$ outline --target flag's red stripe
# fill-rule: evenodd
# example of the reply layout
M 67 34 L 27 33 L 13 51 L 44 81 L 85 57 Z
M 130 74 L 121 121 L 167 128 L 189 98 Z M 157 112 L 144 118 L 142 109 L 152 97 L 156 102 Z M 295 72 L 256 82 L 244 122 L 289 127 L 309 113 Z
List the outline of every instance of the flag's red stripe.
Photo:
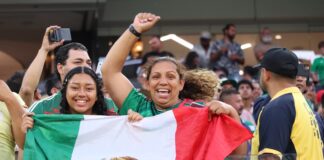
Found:
M 176 139 L 176 160 L 222 160 L 234 150 L 238 146 L 243 142 L 252 137 L 251 133 L 244 127 L 229 117 L 224 115 L 219 116 L 215 116 L 211 121 L 208 121 L 208 108 L 181 107 L 182 106 L 178 108 L 173 110 L 177 122 Z

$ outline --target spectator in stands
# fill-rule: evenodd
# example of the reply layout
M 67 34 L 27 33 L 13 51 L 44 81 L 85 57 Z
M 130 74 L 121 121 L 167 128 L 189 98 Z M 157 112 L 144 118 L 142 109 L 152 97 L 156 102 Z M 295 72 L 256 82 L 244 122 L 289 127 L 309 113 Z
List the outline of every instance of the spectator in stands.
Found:
M 224 78 L 220 80 L 221 82 L 221 90 L 223 90 L 232 89 L 232 88 L 237 90 L 238 85 L 236 81 L 231 79 Z
M 221 79 L 229 77 L 228 76 L 228 70 L 227 69 L 223 67 L 219 67 L 215 66 L 214 68 L 213 66 L 213 71 L 215 72 L 218 77 L 218 79 Z
M 52 75 L 51 77 L 46 80 L 45 85 L 47 95 L 50 96 L 58 92 L 59 92 L 62 87 L 61 82 L 57 76 L 58 75 Z
M 254 80 L 252 82 L 253 88 L 254 88 L 252 93 L 253 97 L 253 102 L 258 98 L 263 95 L 263 91 L 258 81 Z
M 233 89 L 230 89 L 222 91 L 219 97 L 219 100 L 228 104 L 234 107 L 238 113 L 240 116 L 243 110 L 243 102 L 242 98 L 240 94 L 237 90 Z M 246 121 L 241 118 L 241 121 L 244 126 L 250 131 L 252 132 L 255 130 L 255 126 L 251 123 L 252 122 Z M 248 146 L 245 155 L 241 155 L 241 158 L 244 158 L 249 155 L 251 148 L 251 140 L 247 141 Z M 230 157 L 232 158 L 239 158 L 237 156 L 235 157 Z
M 24 110 L 25 104 L 24 102 L 18 94 L 10 91 L 10 89 L 6 83 L 2 80 L 0 80 L 0 147 L 0 155 L 1 159 L 10 160 L 15 160 L 15 141 L 18 145 L 19 143 L 22 137 L 18 136 L 19 128 L 21 124 L 19 120 L 22 116 L 24 114 Z M 19 87 L 15 89 L 18 90 L 19 92 Z
M 250 81 L 257 80 L 258 78 L 258 70 L 254 68 L 251 66 L 245 66 L 243 69 L 243 74 L 242 79 L 248 80 Z
M 185 99 L 183 98 L 188 98 L 194 100 L 202 100 L 206 102 L 208 102 L 218 97 L 219 81 L 214 72 L 209 70 L 203 69 L 197 69 L 193 70 L 185 71 L 184 78 L 185 83 L 183 89 L 180 93 L 180 98 Z
M 183 72 L 181 68 L 181 64 L 170 57 L 162 57 L 155 60 L 149 67 L 147 71 L 147 85 L 153 101 L 148 100 L 134 88 L 127 78 L 121 73 L 124 62 L 133 43 L 135 43 L 139 35 L 151 29 L 160 18 L 161 17 L 148 13 L 138 13 L 135 17 L 132 25 L 123 33 L 112 47 L 108 53 L 102 67 L 103 80 L 112 98 L 120 109 L 120 114 L 122 115 L 126 114 L 128 109 L 131 109 L 138 112 L 145 117 L 157 115 L 166 111 L 174 109 L 183 105 L 188 101 L 179 99 L 179 94 L 184 86 Z M 240 123 L 239 116 L 233 107 L 217 101 L 213 101 L 205 105 L 209 107 L 210 112 L 212 115 L 219 114 L 226 114 L 233 118 Z M 244 142 L 240 147 L 236 149 L 234 153 L 242 154 L 241 151 L 245 146 Z
M 175 56 L 171 53 L 167 51 L 164 51 L 162 50 L 163 46 L 159 35 L 153 35 L 149 41 L 148 43 L 149 43 L 151 51 L 147 52 L 149 53 L 144 54 L 143 58 L 142 58 L 144 62 L 146 58 L 147 60 L 147 57 L 153 57 L 151 56 L 160 57 L 164 57 L 166 56 L 173 57 Z
M 149 13 L 139 13 L 135 18 L 133 23 L 128 30 L 125 31 L 110 50 L 103 64 L 102 71 L 104 84 L 106 85 L 109 92 L 117 105 L 121 108 L 120 113 L 125 115 L 129 108 L 133 108 L 133 110 L 138 111 L 144 116 L 152 116 L 177 107 L 180 105 L 181 99 L 179 99 L 179 94 L 184 85 L 183 74 L 183 70 L 180 63 L 176 62 L 172 57 L 162 57 L 155 60 L 149 67 L 147 71 L 147 79 L 148 87 L 152 97 L 152 101 L 148 101 L 135 90 L 127 78 L 123 76 L 121 72 L 123 64 L 132 45 L 136 40 L 138 35 L 152 28 L 156 22 L 161 18 Z M 210 110 L 216 111 L 214 110 L 217 109 L 218 113 L 224 113 L 229 115 L 237 120 L 240 120 L 234 108 L 228 106 L 216 101 L 211 102 Z M 128 45 L 128 48 L 124 47 Z
M 257 125 L 257 129 L 254 133 L 254 137 L 252 141 L 252 155 L 259 155 L 259 159 L 323 159 L 322 147 L 318 125 L 315 121 L 315 117 L 302 94 L 295 85 L 296 77 L 298 70 L 298 59 L 296 55 L 287 49 L 283 48 L 274 48 L 267 51 L 260 64 L 261 72 L 260 81 L 261 85 L 269 94 L 272 99 L 269 103 L 265 105 L 260 113 Z
M 272 33 L 270 29 L 271 28 L 265 27 L 260 31 L 259 38 L 260 38 L 260 42 L 256 44 L 255 48 L 254 46 L 254 51 L 255 57 L 258 62 L 260 62 L 264 56 L 267 50 L 278 47 L 278 45 L 274 44 L 272 40 L 273 40 Z
M 88 54 L 87 48 L 83 45 L 79 43 L 74 42 L 60 46 L 63 44 L 63 40 L 60 42 L 49 42 L 48 35 L 51 30 L 59 28 L 58 26 L 51 26 L 46 29 L 44 36 L 42 44 L 37 55 L 27 70 L 26 74 L 25 74 L 21 91 L 27 98 L 31 95 L 30 92 L 38 83 L 40 79 L 43 68 L 47 54 L 52 51 L 59 46 L 62 47 L 58 48 L 55 54 L 55 59 L 56 73 L 62 83 L 66 74 L 72 69 L 79 66 L 83 66 L 91 68 L 92 63 L 90 58 Z M 50 97 L 45 98 L 34 104 L 30 107 L 30 111 L 36 114 L 45 114 L 59 113 L 60 109 L 61 109 L 60 104 L 62 97 L 62 92 L 58 92 Z M 117 112 L 117 108 L 111 99 L 105 99 L 107 108 L 111 111 Z
M 238 84 L 238 90 L 242 98 L 243 102 L 243 108 L 241 116 L 240 116 L 243 121 L 247 121 L 252 124 L 254 125 L 250 126 L 249 126 L 251 131 L 254 132 L 255 130 L 256 123 L 255 122 L 252 113 L 253 115 L 253 103 L 254 105 L 253 96 L 253 92 L 254 88 L 251 82 L 247 80 L 241 80 Z
M 193 51 L 197 53 L 199 57 L 199 67 L 204 68 L 210 67 L 209 66 L 210 58 L 212 42 L 211 41 L 212 37 L 209 31 L 203 31 L 200 36 L 200 43 L 194 45 Z
M 197 53 L 193 51 L 190 51 L 187 55 L 184 62 L 185 67 L 189 70 L 194 69 L 200 68 L 199 63 L 200 65 L 200 59 Z
M 315 84 L 316 82 L 316 91 L 323 89 L 324 89 L 324 41 L 320 41 L 318 45 L 319 53 L 319 57 L 316 58 L 311 66 L 312 77 L 314 82 Z
M 228 78 L 231 79 L 238 81 L 240 78 L 239 69 L 240 71 L 239 65 L 243 65 L 245 60 L 243 50 L 241 49 L 241 45 L 234 41 L 234 40 L 236 33 L 236 26 L 233 24 L 227 24 L 223 29 L 223 39 L 221 40 L 216 41 L 212 46 L 211 59 L 211 67 L 217 66 L 222 67 L 224 67 L 228 69 L 229 74 Z
M 104 96 L 101 90 L 102 86 L 99 78 L 93 70 L 88 67 L 76 67 L 70 70 L 66 75 L 64 79 L 61 92 L 62 92 L 62 99 L 60 103 L 61 108 L 60 111 L 61 114 L 74 114 L 97 115 L 116 115 L 116 112 L 110 112 L 106 106 Z M 31 116 L 35 114 L 26 112 L 23 117 L 23 121 L 21 126 L 22 134 L 26 133 L 28 128 L 33 128 L 33 120 Z M 129 109 L 128 114 L 129 121 L 138 121 L 142 119 L 142 116 L 139 114 L 130 110 Z M 24 138 L 22 143 L 24 143 Z
M 307 70 L 303 64 L 299 64 L 298 67 L 298 72 L 296 78 L 296 87 L 298 87 L 301 92 L 304 96 L 308 104 L 311 108 L 313 111 L 314 109 L 314 105 L 311 101 L 311 100 L 307 98 L 306 94 L 308 89 L 307 86 L 307 82 L 309 78 L 309 70 Z

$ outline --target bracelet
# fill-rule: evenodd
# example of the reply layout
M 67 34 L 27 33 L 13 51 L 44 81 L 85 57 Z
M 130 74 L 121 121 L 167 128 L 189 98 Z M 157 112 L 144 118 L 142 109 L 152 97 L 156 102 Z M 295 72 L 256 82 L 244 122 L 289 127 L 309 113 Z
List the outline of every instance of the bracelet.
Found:
M 136 30 L 132 24 L 129 26 L 129 31 L 137 37 L 140 38 L 141 35 L 142 34 L 137 31 Z

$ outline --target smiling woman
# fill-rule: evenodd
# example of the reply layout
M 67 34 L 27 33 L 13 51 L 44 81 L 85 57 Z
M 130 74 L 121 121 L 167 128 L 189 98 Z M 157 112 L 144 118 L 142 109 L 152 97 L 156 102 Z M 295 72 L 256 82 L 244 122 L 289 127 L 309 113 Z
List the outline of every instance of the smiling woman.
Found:
M 61 113 L 85 114 L 108 115 L 107 108 L 105 108 L 105 103 L 103 94 L 101 91 L 102 86 L 96 74 L 93 70 L 86 67 L 77 67 L 73 69 L 65 76 L 62 90 Z

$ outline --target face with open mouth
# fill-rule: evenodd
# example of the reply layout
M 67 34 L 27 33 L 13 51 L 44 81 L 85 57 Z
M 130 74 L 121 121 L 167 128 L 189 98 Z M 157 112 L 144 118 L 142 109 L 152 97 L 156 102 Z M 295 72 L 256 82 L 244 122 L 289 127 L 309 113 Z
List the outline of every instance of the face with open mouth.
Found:
M 166 61 L 162 61 L 157 63 L 152 67 L 152 68 L 150 76 L 148 82 L 148 87 L 153 101 L 158 109 L 165 109 L 174 105 L 178 103 L 179 101 L 179 93 L 183 88 L 184 84 L 184 80 L 180 80 L 180 77 L 178 72 L 177 71 L 177 66 L 171 62 Z
M 83 73 L 78 73 L 80 74 L 76 74 L 69 80 L 66 93 L 66 98 L 70 107 L 70 112 L 73 114 L 92 114 L 92 109 L 97 99 L 97 95 L 96 84 L 92 77 L 88 75 Z

